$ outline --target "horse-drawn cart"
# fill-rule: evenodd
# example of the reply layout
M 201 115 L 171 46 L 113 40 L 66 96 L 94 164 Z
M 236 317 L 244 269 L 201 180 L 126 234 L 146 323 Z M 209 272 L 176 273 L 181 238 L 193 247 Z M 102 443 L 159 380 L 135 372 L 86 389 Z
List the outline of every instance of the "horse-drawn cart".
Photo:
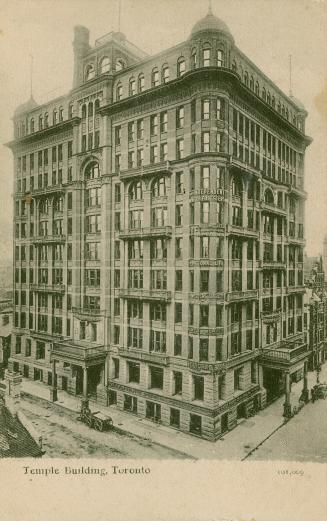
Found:
M 100 411 L 92 412 L 89 406 L 89 400 L 82 400 L 81 407 L 80 416 L 80 420 L 85 423 L 91 428 L 93 428 L 102 432 L 103 431 L 111 429 L 113 426 L 113 422 L 111 417 L 106 415 Z

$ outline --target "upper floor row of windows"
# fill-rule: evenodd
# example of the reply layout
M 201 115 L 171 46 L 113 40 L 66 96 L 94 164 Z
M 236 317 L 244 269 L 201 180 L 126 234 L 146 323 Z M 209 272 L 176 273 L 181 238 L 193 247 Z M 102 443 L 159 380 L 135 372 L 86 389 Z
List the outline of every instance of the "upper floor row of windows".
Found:
M 37 117 L 26 118 L 20 121 L 15 123 L 15 137 L 18 138 L 31 134 L 37 131 L 41 131 L 64 121 L 64 115 L 65 111 L 63 106 L 60 106 L 53 109 L 51 113 L 47 111 L 41 114 Z M 68 106 L 67 113 L 67 118 L 70 119 L 73 117 L 73 104 L 71 101 Z

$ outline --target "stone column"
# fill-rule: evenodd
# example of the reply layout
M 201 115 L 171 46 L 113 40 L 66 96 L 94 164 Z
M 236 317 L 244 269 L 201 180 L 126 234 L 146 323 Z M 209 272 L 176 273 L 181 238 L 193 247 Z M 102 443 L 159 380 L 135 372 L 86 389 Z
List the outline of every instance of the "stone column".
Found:
M 286 418 L 290 418 L 292 414 L 291 404 L 290 387 L 290 373 L 286 372 L 285 375 L 285 396 L 284 409 L 283 416 Z

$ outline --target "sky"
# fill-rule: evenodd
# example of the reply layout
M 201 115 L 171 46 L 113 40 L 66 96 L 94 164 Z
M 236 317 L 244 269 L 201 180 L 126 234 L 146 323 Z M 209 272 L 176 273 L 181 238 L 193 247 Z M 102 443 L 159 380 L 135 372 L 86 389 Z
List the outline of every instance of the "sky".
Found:
M 285 92 L 289 93 L 289 55 L 292 55 L 292 94 L 303 102 L 309 114 L 305 132 L 314 139 L 307 151 L 306 160 L 305 188 L 308 193 L 306 208 L 306 228 L 307 252 L 309 256 L 322 252 L 322 241 L 327 229 L 327 0 L 211 0 L 213 13 L 226 22 L 234 37 L 237 46 Z M 11 151 L 1 144 L 12 139 L 12 115 L 17 105 L 26 101 L 30 95 L 30 55 L 33 55 L 33 96 L 39 104 L 68 92 L 72 86 L 73 58 L 72 43 L 74 25 L 86 25 L 90 31 L 90 42 L 113 30 L 118 30 L 118 0 L 0 0 L 0 221 L 0 266 L 12 254 L 12 188 L 13 180 Z M 131 42 L 150 54 L 156 53 L 187 39 L 194 24 L 208 12 L 208 0 L 121 0 L 121 30 Z

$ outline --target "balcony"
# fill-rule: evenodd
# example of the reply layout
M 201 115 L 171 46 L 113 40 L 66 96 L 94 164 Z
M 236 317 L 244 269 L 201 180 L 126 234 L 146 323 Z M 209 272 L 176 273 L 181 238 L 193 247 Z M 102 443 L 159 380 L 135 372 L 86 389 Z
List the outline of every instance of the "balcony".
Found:
M 100 321 L 103 315 L 104 316 L 106 311 L 102 310 L 93 308 L 81 308 L 73 307 L 72 310 L 74 316 L 79 320 L 86 320 L 94 322 L 95 321 Z
M 138 228 L 134 229 L 130 229 L 126 230 L 119 234 L 119 238 L 124 240 L 133 239 L 145 239 L 154 237 L 165 237 L 170 238 L 172 234 L 172 226 L 152 226 L 150 227 Z
M 273 323 L 281 319 L 281 310 L 266 310 L 268 311 L 263 311 L 261 314 L 262 321 L 265 323 Z
M 222 375 L 226 373 L 226 363 L 224 362 L 217 362 L 213 363 L 203 362 L 198 362 L 190 360 L 188 360 L 187 363 L 187 367 L 192 371 L 199 373 L 207 374 L 208 373 L 217 373 Z
M 119 172 L 120 180 L 128 180 L 134 178 L 149 176 L 159 174 L 171 174 L 170 166 L 168 161 L 144 166 L 143 166 L 122 171 Z
M 204 258 L 200 259 L 196 259 L 198 260 L 193 259 L 189 259 L 189 266 L 192 267 L 216 267 L 223 268 L 224 266 L 224 260 L 222 259 L 217 258 L 213 259 Z
M 65 291 L 65 285 L 61 284 L 56 284 L 58 285 L 52 284 L 48 284 L 39 283 L 35 284 L 31 284 L 29 288 L 33 291 L 41 292 L 58 293 L 63 294 Z
M 144 289 L 133 289 L 129 288 L 120 290 L 119 294 L 120 298 L 129 299 L 135 299 L 152 301 L 152 300 L 156 301 L 169 302 L 171 301 L 172 296 L 170 291 L 153 289 L 148 290 Z
M 245 237 L 256 238 L 259 236 L 259 232 L 256 230 L 247 227 L 237 226 L 228 223 L 226 232 L 231 235 L 237 235 Z
M 286 269 L 286 265 L 284 262 L 280 261 L 268 260 L 269 259 L 261 261 L 260 262 L 260 267 L 263 269 Z
M 215 224 L 217 225 L 201 224 L 199 225 L 190 225 L 189 230 L 190 235 L 199 236 L 204 235 L 215 236 L 219 235 L 224 234 L 225 230 L 225 225 Z
M 167 366 L 169 362 L 169 357 L 165 353 L 151 352 L 146 352 L 139 349 L 133 349 L 119 348 L 119 354 L 121 357 L 135 359 L 141 361 L 152 363 L 156 363 L 158 364 Z
M 49 186 L 44 187 L 40 188 L 35 188 L 31 190 L 31 194 L 35 197 L 44 195 L 49 194 L 60 192 L 64 192 L 64 188 L 62 184 L 60 182 L 60 184 Z
M 40 244 L 47 243 L 47 244 L 52 243 L 62 243 L 66 241 L 66 236 L 64 235 L 48 235 L 44 236 L 38 236 L 33 238 L 32 241 L 32 242 L 36 244 Z
M 222 336 L 224 333 L 224 327 L 216 327 L 212 328 L 204 327 L 196 328 L 198 327 L 189 326 L 188 331 L 189 334 L 194 335 L 199 335 L 207 337 L 210 336 Z
M 266 365 L 271 365 L 277 368 L 289 367 L 301 361 L 306 359 L 309 353 L 308 350 L 308 345 L 299 340 L 300 341 L 284 341 L 280 342 L 274 347 L 269 347 L 261 349 L 260 356 L 262 363 Z
M 103 345 L 98 344 L 91 348 L 89 343 L 69 339 L 61 342 L 54 342 L 53 347 L 50 354 L 51 360 L 58 360 L 76 364 L 83 367 L 86 367 L 99 364 L 104 362 L 106 358 L 106 352 Z
M 241 300 L 245 300 L 256 299 L 258 298 L 258 290 L 248 290 L 246 291 L 238 291 L 228 292 L 226 295 L 226 299 L 229 303 L 230 302 Z
M 271 212 L 276 214 L 286 216 L 286 209 L 281 208 L 278 206 L 274 204 L 270 204 L 262 201 L 261 204 L 261 209 L 265 211 Z
M 298 285 L 296 286 L 288 286 L 287 288 L 287 292 L 288 294 L 299 293 L 305 293 L 306 291 L 306 287 L 305 289 L 304 285 Z

